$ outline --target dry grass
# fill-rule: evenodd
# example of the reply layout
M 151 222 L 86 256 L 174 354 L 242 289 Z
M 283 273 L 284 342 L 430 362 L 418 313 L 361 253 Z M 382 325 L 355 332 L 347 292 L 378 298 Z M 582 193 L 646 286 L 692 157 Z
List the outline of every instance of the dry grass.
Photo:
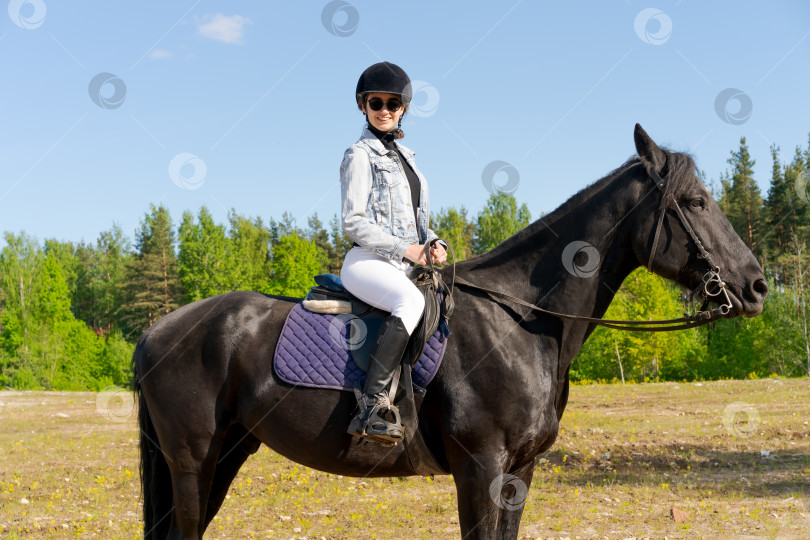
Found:
M 574 386 L 558 441 L 538 467 L 526 504 L 520 537 L 533 538 L 719 537 L 807 538 L 810 534 L 810 393 L 807 379 L 702 383 Z M 59 537 L 133 538 L 141 534 L 135 418 L 115 395 L 90 393 L 0 392 L 0 538 Z M 450 477 L 423 478 L 355 479 L 326 474 L 296 465 L 263 447 L 242 469 L 206 538 L 360 538 L 379 537 L 458 538 L 455 487 Z M 685 523 L 675 523 L 668 513 L 674 506 L 689 515 Z

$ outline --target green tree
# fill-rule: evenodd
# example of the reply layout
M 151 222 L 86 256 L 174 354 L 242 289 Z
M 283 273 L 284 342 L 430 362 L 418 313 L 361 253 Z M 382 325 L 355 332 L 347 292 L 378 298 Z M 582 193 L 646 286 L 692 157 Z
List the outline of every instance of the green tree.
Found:
M 330 221 L 330 236 L 334 251 L 334 259 L 330 261 L 328 268 L 335 269 L 334 274 L 338 274 L 348 251 L 352 248 L 353 242 L 343 233 L 341 223 L 336 213 Z
M 7 356 L 14 356 L 27 333 L 32 316 L 35 311 L 34 282 L 35 273 L 42 257 L 41 249 L 32 238 L 23 233 L 16 235 L 6 232 L 4 238 L 6 245 L 0 254 L 0 275 L 3 293 L 2 313 L 0 317 L 0 345 Z
M 296 297 L 300 298 L 305 296 L 309 289 L 314 285 L 313 276 L 325 272 L 328 263 L 327 259 L 314 243 L 296 234 L 292 234 L 280 238 L 278 244 L 274 247 L 272 259 L 270 266 L 272 275 L 271 294 Z
M 304 238 L 304 232 L 297 227 L 295 218 L 289 212 L 285 211 L 282 215 L 282 219 L 278 222 L 271 218 L 268 224 L 268 229 L 270 233 L 270 241 L 271 247 L 275 247 L 281 240 L 281 238 L 294 234 Z
M 777 261 L 787 277 L 787 283 L 791 288 L 796 310 L 792 315 L 798 324 L 796 328 L 801 338 L 801 356 L 804 360 L 807 374 L 810 375 L 810 338 L 808 331 L 807 296 L 808 278 L 808 265 L 810 265 L 810 258 L 807 254 L 805 241 L 798 234 L 794 232 L 791 243 L 791 249 L 781 256 Z
M 308 218 L 308 231 L 307 235 L 308 239 L 314 243 L 326 259 L 326 272 L 338 275 L 343 261 L 338 259 L 335 246 L 331 243 L 330 235 L 323 226 L 316 213 L 312 216 Z
M 75 258 L 77 262 L 77 273 L 76 286 L 72 296 L 72 310 L 76 317 L 84 322 L 97 333 L 109 334 L 121 326 L 116 317 L 116 311 L 123 301 L 122 292 L 124 287 L 125 269 L 131 256 L 129 242 L 118 225 L 114 224 L 110 230 L 101 232 L 95 246 L 82 243 L 76 247 Z
M 196 224 L 190 211 L 184 212 L 179 230 L 179 246 L 178 267 L 179 277 L 185 294 L 184 299 L 187 303 L 230 291 L 230 273 L 228 253 L 230 247 L 224 226 L 215 223 L 208 209 L 204 205 L 200 210 Z
M 467 216 L 468 211 L 463 205 L 459 211 L 452 207 L 445 210 L 442 208 L 437 214 L 432 217 L 432 227 L 438 236 L 446 240 L 453 249 L 457 262 L 470 258 L 473 252 L 476 229 L 475 223 L 469 220 Z
M 763 207 L 765 224 L 767 224 L 768 234 L 765 238 L 765 247 L 769 261 L 776 259 L 784 253 L 789 240 L 791 225 L 791 217 L 794 213 L 794 202 L 790 187 L 785 180 L 779 156 L 779 146 L 771 145 L 772 167 L 771 181 L 766 200 Z M 778 283 L 781 276 L 777 273 L 776 278 Z
M 753 169 L 755 162 L 750 155 L 745 137 L 741 137 L 739 151 L 732 152 L 728 162 L 731 166 L 731 171 L 721 178 L 722 194 L 720 205 L 735 230 L 757 257 L 762 258 L 762 247 L 760 243 L 760 231 L 762 207 L 763 203 L 758 185 L 753 177 Z
M 479 214 L 476 221 L 476 233 L 474 241 L 474 254 L 480 254 L 490 250 L 528 225 L 531 218 L 529 210 L 525 203 L 518 208 L 516 200 L 510 193 L 498 192 L 490 196 L 485 207 Z
M 625 380 L 642 381 L 649 379 L 670 378 L 683 379 L 695 377 L 693 364 L 705 355 L 705 339 L 701 338 L 698 328 L 676 332 L 630 332 L 600 328 L 594 331 L 572 363 L 571 372 L 572 379 L 620 379 L 623 375 Z M 647 273 L 645 269 L 640 268 L 628 275 L 603 318 L 609 319 L 632 320 L 647 320 L 677 318 L 683 316 L 684 310 L 679 289 L 659 276 Z
M 150 210 L 145 216 L 136 235 L 136 253 L 127 269 L 126 290 L 126 300 L 121 307 L 121 320 L 125 327 L 125 335 L 133 337 L 153 324 L 161 317 L 178 307 L 178 302 L 181 297 L 181 289 L 175 253 L 175 238 L 169 213 L 165 207 L 151 205 Z
M 46 239 L 44 243 L 44 251 L 47 256 L 56 258 L 57 262 L 65 279 L 71 300 L 76 292 L 78 276 L 80 269 L 80 261 L 77 256 L 78 249 L 84 244 L 75 245 L 71 242 L 65 242 L 54 239 Z
M 95 255 L 95 264 L 91 286 L 95 300 L 96 313 L 94 321 L 90 326 L 100 332 L 110 334 L 121 327 L 115 315 L 117 309 L 122 304 L 123 298 L 124 283 L 127 265 L 132 258 L 130 242 L 119 225 L 114 224 L 110 230 L 101 232 L 96 244 Z
M 269 292 L 270 288 L 270 233 L 259 217 L 252 221 L 237 214 L 232 210 L 229 214 L 229 221 L 230 225 L 228 262 L 231 290 L 246 290 L 264 292 Z
M 15 238 L 7 237 L 9 244 L 4 251 L 0 265 L 4 268 L 4 275 L 17 274 L 23 277 L 23 282 L 30 284 L 16 300 L 11 298 L 11 306 L 7 303 L 3 312 L 2 349 L 0 353 L 0 383 L 23 389 L 41 388 L 63 390 L 95 389 L 97 385 L 92 373 L 104 348 L 104 341 L 96 336 L 84 323 L 74 318 L 70 308 L 71 297 L 69 285 L 62 264 L 72 264 L 58 249 L 42 250 L 23 236 Z

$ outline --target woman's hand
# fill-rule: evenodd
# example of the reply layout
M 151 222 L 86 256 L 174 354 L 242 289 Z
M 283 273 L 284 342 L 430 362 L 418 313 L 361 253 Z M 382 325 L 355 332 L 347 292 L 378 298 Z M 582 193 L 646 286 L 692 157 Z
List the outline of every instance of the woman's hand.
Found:
M 434 243 L 430 250 L 431 255 L 435 263 L 439 265 L 445 265 L 447 256 L 446 250 L 444 246 L 438 242 L 434 242 Z
M 427 265 L 426 255 L 425 254 L 424 245 L 416 244 L 411 244 L 407 249 L 405 253 L 405 258 L 417 264 L 423 265 Z M 446 251 L 443 245 L 442 245 L 437 242 L 430 249 L 430 253 L 434 263 L 442 266 L 446 261 Z
M 405 258 L 417 264 L 423 265 L 427 264 L 426 258 L 424 250 L 424 245 L 416 244 L 411 244 L 407 249 L 405 253 Z

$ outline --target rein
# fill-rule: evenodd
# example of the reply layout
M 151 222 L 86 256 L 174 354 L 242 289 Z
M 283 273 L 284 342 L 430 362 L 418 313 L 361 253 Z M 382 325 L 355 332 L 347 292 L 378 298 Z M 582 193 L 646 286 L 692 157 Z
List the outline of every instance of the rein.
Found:
M 713 261 L 668 188 L 670 186 L 653 170 L 649 168 L 648 172 L 662 193 L 662 198 L 649 261 L 647 267 L 650 273 L 657 246 L 664 217 L 671 205 L 675 209 L 680 222 L 698 249 L 700 258 L 705 259 L 710 268 L 702 277 L 702 282 L 689 296 L 693 296 L 700 292 L 705 300 L 700 310 L 693 315 L 674 319 L 642 321 L 601 319 L 560 313 L 545 309 L 508 294 L 477 285 L 455 275 L 455 258 L 452 248 L 448 245 L 453 261 L 449 295 L 453 294 L 455 283 L 484 292 L 488 294 L 558 318 L 591 323 L 618 330 L 654 332 L 682 330 L 701 326 L 714 321 L 729 313 L 732 306 L 725 282 L 720 277 L 719 268 Z M 714 309 L 705 311 L 711 299 L 722 295 L 725 303 Z M 433 270 L 433 263 L 426 245 L 427 265 Z

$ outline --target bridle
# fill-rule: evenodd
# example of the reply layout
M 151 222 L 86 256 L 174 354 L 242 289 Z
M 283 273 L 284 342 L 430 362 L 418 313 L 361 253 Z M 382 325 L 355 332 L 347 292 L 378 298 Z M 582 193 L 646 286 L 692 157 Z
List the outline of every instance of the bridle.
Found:
M 713 261 L 710 255 L 704 246 L 700 238 L 694 230 L 669 189 L 669 185 L 662 179 L 654 169 L 648 169 L 649 174 L 662 194 L 661 204 L 659 208 L 659 215 L 654 235 L 650 256 L 647 267 L 648 272 L 652 273 L 652 266 L 656 251 L 664 216 L 670 207 L 674 208 L 683 227 L 698 250 L 700 258 L 706 261 L 710 269 L 702 276 L 702 282 L 690 293 L 690 298 L 694 298 L 701 290 L 705 300 L 699 312 L 704 312 L 711 298 L 724 294 L 725 303 L 708 313 L 716 312 L 720 315 L 728 314 L 732 306 L 726 284 L 721 278 L 719 273 L 720 269 Z
M 452 298 L 455 283 L 482 291 L 543 313 L 567 320 L 573 320 L 592 323 L 614 329 L 632 331 L 646 331 L 651 332 L 680 330 L 701 326 L 714 321 L 728 314 L 732 306 L 726 284 L 719 275 L 720 268 L 714 263 L 699 237 L 682 211 L 671 191 L 671 183 L 665 182 L 654 169 L 648 168 L 647 172 L 662 194 L 658 217 L 653 239 L 653 243 L 647 268 L 651 272 L 665 214 L 672 206 L 684 229 L 688 234 L 699 252 L 698 256 L 707 262 L 709 269 L 703 276 L 701 282 L 690 294 L 691 299 L 700 293 L 704 298 L 704 303 L 698 312 L 692 315 L 675 319 L 640 321 L 624 320 L 614 320 L 580 316 L 560 313 L 545 309 L 513 296 L 477 285 L 455 275 L 455 257 L 453 256 L 452 276 L 449 294 Z M 725 303 L 711 310 L 706 310 L 711 300 L 722 295 Z M 433 263 L 428 254 L 428 264 L 432 267 Z

